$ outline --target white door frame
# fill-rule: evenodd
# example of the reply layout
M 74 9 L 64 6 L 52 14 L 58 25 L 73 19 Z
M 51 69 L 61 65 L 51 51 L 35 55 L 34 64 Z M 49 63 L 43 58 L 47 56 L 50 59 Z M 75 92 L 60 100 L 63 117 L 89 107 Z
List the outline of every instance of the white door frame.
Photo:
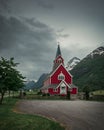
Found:
M 60 86 L 60 94 L 67 94 L 67 89 L 66 91 L 67 88 L 65 83 L 62 83 Z

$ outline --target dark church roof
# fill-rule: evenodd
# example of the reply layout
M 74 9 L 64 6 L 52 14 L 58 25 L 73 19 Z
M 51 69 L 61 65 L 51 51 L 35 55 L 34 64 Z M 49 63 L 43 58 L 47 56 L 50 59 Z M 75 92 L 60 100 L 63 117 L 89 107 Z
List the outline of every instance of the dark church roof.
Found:
M 60 55 L 61 55 L 60 45 L 58 43 L 58 46 L 56 54 L 56 58 Z

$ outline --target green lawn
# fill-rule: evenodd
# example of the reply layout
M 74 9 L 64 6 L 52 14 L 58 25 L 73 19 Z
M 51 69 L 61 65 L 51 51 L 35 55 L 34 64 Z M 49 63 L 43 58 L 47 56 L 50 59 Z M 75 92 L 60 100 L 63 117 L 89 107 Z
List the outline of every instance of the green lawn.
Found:
M 39 116 L 26 114 L 21 114 L 13 112 L 14 106 L 17 101 L 17 99 L 12 99 L 14 98 L 8 99 L 5 98 L 5 99 L 2 105 L 0 105 L 0 130 L 65 130 L 65 128 L 61 127 L 59 123 L 55 122 Z
M 104 90 L 96 90 L 98 91 L 94 91 L 93 94 L 96 95 L 104 95 Z

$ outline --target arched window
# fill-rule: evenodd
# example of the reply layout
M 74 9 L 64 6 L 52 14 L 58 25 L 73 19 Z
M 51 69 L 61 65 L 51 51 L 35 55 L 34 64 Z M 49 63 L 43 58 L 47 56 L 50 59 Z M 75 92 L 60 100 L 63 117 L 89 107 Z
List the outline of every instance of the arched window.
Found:
M 65 75 L 61 72 L 58 76 L 58 80 L 64 80 L 65 79 Z

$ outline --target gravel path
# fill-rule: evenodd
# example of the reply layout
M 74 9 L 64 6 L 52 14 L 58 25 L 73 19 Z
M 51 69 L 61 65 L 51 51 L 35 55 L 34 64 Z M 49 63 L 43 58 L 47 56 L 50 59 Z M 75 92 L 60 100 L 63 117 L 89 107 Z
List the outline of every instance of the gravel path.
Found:
M 17 110 L 26 113 L 33 114 L 37 114 L 45 116 L 58 121 L 66 126 L 66 130 L 104 130 L 104 104 L 103 102 L 99 102 L 83 101 L 38 101 L 40 100 L 33 101 L 25 100 L 21 100 L 18 104 L 17 108 L 19 109 Z

